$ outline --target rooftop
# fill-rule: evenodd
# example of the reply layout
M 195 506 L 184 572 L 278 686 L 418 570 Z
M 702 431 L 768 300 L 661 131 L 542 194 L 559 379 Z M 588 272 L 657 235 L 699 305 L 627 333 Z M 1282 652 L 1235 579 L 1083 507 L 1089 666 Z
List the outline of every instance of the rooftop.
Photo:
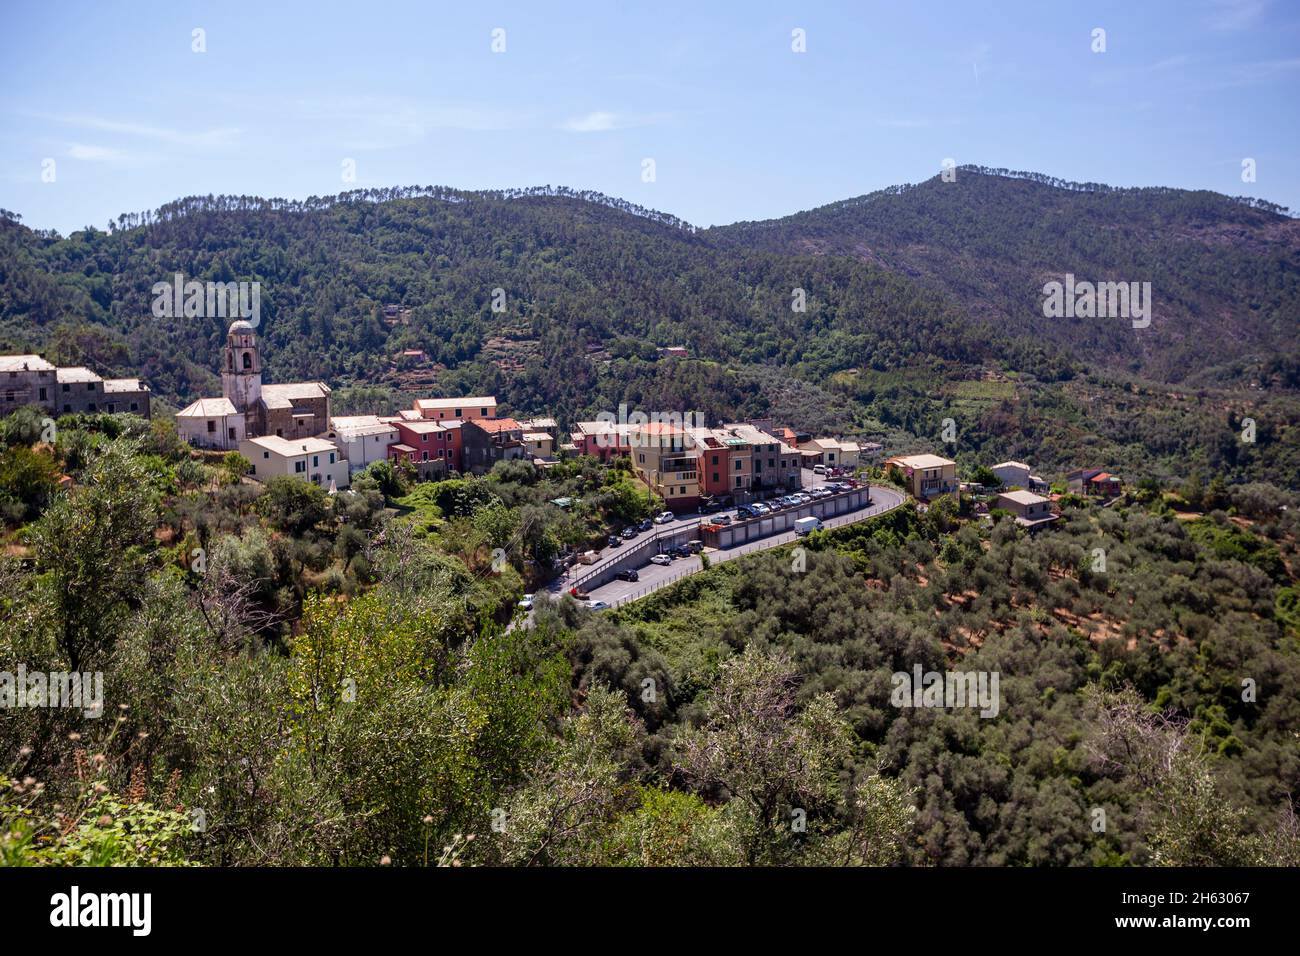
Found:
M 1051 501 L 1048 498 L 1028 491 L 1019 490 L 1002 493 L 999 497 L 1005 498 L 1018 504 L 1027 505 L 1031 505 Z
M 488 408 L 495 408 L 497 403 L 494 396 L 473 396 L 465 397 L 416 399 L 414 404 L 417 409 L 424 410 L 450 410 L 463 409 L 467 407 Z
M 102 381 L 102 377 L 84 367 L 61 367 L 56 370 L 56 382 L 61 383 L 96 383 Z
M 357 415 L 355 416 L 338 416 L 331 418 L 330 423 L 332 428 L 344 439 L 371 435 L 396 433 L 396 428 L 391 423 L 382 421 L 377 415 Z
M 919 469 L 941 468 L 947 466 L 955 466 L 955 462 L 933 454 L 916 454 L 918 455 L 897 456 L 890 458 L 888 462 L 895 462 L 908 468 Z
M 176 414 L 178 418 L 184 417 L 202 418 L 219 417 L 238 413 L 235 407 L 227 398 L 222 397 L 218 398 L 200 398 Z
M 337 446 L 332 442 L 318 438 L 308 438 L 289 440 L 276 436 L 264 436 L 246 440 L 252 443 L 284 457 L 295 457 L 305 454 L 338 451 Z
M 475 420 L 474 423 L 477 427 L 490 434 L 497 434 L 508 431 L 521 431 L 522 427 L 518 422 L 511 418 L 502 418 L 498 419 L 483 419 Z
M 149 390 L 147 385 L 137 378 L 119 378 L 117 379 L 104 379 L 103 384 L 103 392 L 108 393 L 144 392 Z
M 291 401 L 324 398 L 330 394 L 330 389 L 324 382 L 304 382 L 277 384 L 264 384 L 261 391 L 264 400 L 269 397 Z
M 17 371 L 54 371 L 56 367 L 37 355 L 29 354 L 27 355 L 16 355 L 0 356 L 0 372 Z

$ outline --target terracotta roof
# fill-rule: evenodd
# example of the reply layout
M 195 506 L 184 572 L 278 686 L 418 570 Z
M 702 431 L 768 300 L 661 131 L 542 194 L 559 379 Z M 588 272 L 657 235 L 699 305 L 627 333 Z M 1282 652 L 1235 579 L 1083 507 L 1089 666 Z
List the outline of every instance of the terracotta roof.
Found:
M 497 434 L 507 431 L 521 431 L 522 427 L 518 422 L 510 418 L 502 418 L 500 419 L 474 419 L 473 422 L 476 426 L 490 434 Z

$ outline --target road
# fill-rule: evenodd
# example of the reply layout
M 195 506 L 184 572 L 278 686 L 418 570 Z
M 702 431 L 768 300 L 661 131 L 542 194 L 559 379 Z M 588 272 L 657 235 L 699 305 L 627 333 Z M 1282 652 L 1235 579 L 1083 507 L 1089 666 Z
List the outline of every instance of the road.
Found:
M 702 570 L 702 562 L 699 555 L 675 560 L 668 566 L 649 564 L 638 568 L 639 580 L 635 582 L 611 581 L 591 591 L 591 599 L 604 601 L 613 607 L 635 600 L 685 576 Z M 835 528 L 860 521 L 896 508 L 906 500 L 906 495 L 898 489 L 871 485 L 873 504 L 864 509 L 824 520 L 824 528 Z M 705 549 L 711 564 L 715 564 L 758 551 L 781 546 L 795 541 L 798 536 L 794 531 L 788 531 L 726 550 Z

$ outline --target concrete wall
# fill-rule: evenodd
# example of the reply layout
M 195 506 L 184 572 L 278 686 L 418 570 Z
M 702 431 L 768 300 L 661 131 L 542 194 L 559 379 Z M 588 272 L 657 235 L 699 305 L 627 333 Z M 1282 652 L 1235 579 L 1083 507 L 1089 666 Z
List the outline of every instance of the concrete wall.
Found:
M 867 507 L 870 503 L 869 490 L 864 487 L 845 492 L 795 508 L 785 509 L 774 514 L 734 523 L 716 532 L 707 532 L 701 535 L 707 546 L 725 549 L 742 545 L 754 540 L 793 530 L 795 523 L 799 518 L 814 516 L 825 519 Z
M 668 548 L 696 539 L 703 541 L 707 547 L 726 549 L 792 530 L 797 519 L 811 515 L 824 519 L 868 507 L 871 502 L 868 487 L 863 487 L 766 516 L 734 523 L 718 532 L 703 532 L 697 524 L 685 528 L 657 531 L 624 544 L 615 558 L 590 570 L 584 571 L 568 582 L 568 586 L 590 590 L 613 580 L 617 571 L 628 568 L 638 569 L 648 563 L 650 558 Z

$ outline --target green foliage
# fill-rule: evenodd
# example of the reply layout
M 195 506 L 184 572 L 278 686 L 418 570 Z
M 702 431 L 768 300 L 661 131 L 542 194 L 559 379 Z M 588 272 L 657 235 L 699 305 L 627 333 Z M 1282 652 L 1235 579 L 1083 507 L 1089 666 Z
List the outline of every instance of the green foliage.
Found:
M 23 445 L 14 445 L 0 452 L 0 515 L 13 525 L 34 519 L 45 509 L 57 490 L 58 467 L 49 454 L 31 449 Z

